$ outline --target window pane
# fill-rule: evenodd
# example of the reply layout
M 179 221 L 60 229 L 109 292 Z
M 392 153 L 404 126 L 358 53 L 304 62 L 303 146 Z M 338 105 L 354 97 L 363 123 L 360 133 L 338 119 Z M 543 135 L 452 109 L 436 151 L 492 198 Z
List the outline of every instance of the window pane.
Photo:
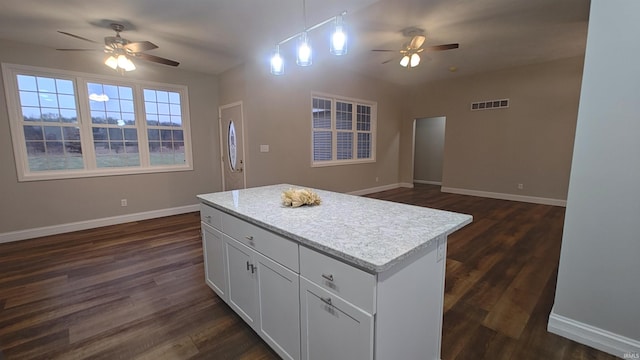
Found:
M 167 103 L 169 102 L 168 93 L 165 91 L 156 91 L 157 102 L 161 103 L 159 102 Z
M 75 110 L 63 109 L 61 109 L 60 112 L 62 122 L 69 123 L 77 123 L 77 114 Z
M 59 112 L 57 108 L 41 108 L 41 120 L 47 122 L 59 122 L 60 120 L 60 116 Z
M 80 129 L 77 127 L 63 127 L 63 136 L 65 140 L 75 140 L 79 141 L 80 139 Z
M 336 101 L 336 129 L 341 130 L 352 130 L 352 104 L 343 102 Z
M 313 150 L 314 148 L 313 157 L 314 161 L 326 161 L 332 159 L 332 133 L 329 131 L 313 131 Z
M 61 127 L 44 126 L 44 131 L 46 141 L 47 140 L 62 140 L 62 131 Z
M 54 94 L 45 93 L 39 92 L 40 104 L 44 107 L 53 107 L 58 108 L 58 105 L 57 96 Z
M 336 139 L 337 150 L 336 155 L 337 160 L 347 160 L 353 158 L 353 132 L 338 132 Z
M 50 78 L 41 77 L 37 77 L 37 84 L 38 90 L 39 92 L 43 92 L 56 93 L 56 87 L 54 79 Z
M 59 107 L 65 109 L 75 109 L 76 107 L 75 99 L 74 95 L 68 95 L 60 94 L 59 96 L 58 94 L 58 99 Z
M 144 96 L 144 100 L 150 102 L 155 102 L 156 100 L 156 95 L 154 90 L 146 89 L 144 89 L 143 92 Z
M 75 93 L 73 83 L 71 80 L 56 79 L 56 84 L 57 92 L 60 94 L 67 94 L 72 95 Z
M 120 86 L 119 89 L 119 98 L 123 100 L 133 100 L 133 93 L 132 88 L 128 87 L 124 87 Z
M 39 107 L 39 105 L 40 107 L 38 94 L 36 92 L 24 91 L 20 91 L 20 102 L 22 106 L 30 106 Z
M 313 125 L 312 123 L 314 129 L 331 129 L 331 102 L 332 101 L 318 98 L 313 98 L 313 109 L 312 107 Z
M 118 87 L 113 85 L 103 85 L 103 93 L 108 96 L 109 100 L 115 99 L 119 99 Z
M 170 114 L 173 115 L 181 115 L 181 108 L 179 104 L 171 104 L 170 107 Z
M 40 121 L 41 119 L 41 113 L 39 108 L 29 107 L 22 107 L 23 120 L 26 121 Z
M 357 131 L 371 131 L 371 107 L 369 106 L 357 105 Z
M 357 159 L 367 159 L 372 157 L 371 140 L 371 133 L 358 133 L 357 136 L 358 141 L 357 146 Z
M 37 87 L 36 80 L 34 76 L 22 75 L 17 75 L 18 89 L 20 90 L 37 91 Z
M 25 140 L 29 141 L 32 140 L 43 140 L 44 138 L 41 126 L 24 126 L 23 128 L 24 130 Z

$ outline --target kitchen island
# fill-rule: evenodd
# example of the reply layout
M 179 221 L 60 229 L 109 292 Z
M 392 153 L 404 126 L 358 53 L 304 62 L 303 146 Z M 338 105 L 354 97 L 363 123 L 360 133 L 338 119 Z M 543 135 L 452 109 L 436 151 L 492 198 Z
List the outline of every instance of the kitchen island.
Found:
M 276 185 L 200 195 L 206 283 L 238 314 L 284 359 L 421 359 L 436 360 L 440 358 L 446 243 L 448 235 L 471 222 L 472 216 L 314 189 L 322 200 L 321 205 L 292 208 L 281 205 L 281 192 L 301 186 L 281 184 Z

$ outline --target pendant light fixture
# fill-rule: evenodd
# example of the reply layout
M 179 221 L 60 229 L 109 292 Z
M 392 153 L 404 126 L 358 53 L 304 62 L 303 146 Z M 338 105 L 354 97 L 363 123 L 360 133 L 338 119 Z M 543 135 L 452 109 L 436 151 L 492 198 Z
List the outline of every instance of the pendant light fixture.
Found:
M 296 61 L 299 66 L 310 66 L 312 63 L 312 50 L 308 38 L 308 34 L 305 30 L 298 39 L 297 52 L 297 59 Z
M 330 52 L 334 55 L 339 56 L 347 54 L 347 37 L 344 28 L 344 22 L 343 17 L 344 16 L 340 15 L 335 18 L 334 30 L 331 37 Z
M 273 55 L 271 59 L 271 73 L 274 75 L 280 75 L 284 74 L 284 62 L 280 54 L 279 44 L 278 46 L 277 44 Z
M 280 46 L 294 39 L 297 39 L 296 54 L 296 61 L 297 65 L 304 67 L 312 65 L 313 61 L 313 50 L 309 38 L 309 32 L 321 27 L 326 24 L 333 22 L 334 24 L 329 40 L 331 54 L 338 56 L 347 54 L 347 35 L 344 22 L 344 18 L 346 11 L 312 26 L 307 28 L 306 25 L 306 0 L 303 0 L 303 6 L 304 30 L 285 39 L 276 44 L 275 48 L 270 61 L 270 72 L 274 75 L 284 75 L 285 62 L 280 53 Z

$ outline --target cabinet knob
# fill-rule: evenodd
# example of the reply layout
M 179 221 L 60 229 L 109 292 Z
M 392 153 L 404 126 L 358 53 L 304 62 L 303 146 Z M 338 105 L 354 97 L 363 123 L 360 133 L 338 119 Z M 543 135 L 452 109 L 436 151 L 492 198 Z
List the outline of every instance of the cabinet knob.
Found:
M 329 281 L 334 281 L 333 275 L 331 274 L 324 274 L 324 272 L 321 276 L 325 279 Z
M 204 217 L 206 218 L 208 222 L 210 222 L 212 218 L 210 215 L 208 215 Z
M 246 239 L 250 241 L 253 241 L 254 239 L 254 237 L 250 235 L 244 237 L 246 238 Z
M 320 297 L 320 300 L 326 304 L 332 306 L 332 301 L 330 297 L 324 298 L 325 297 Z

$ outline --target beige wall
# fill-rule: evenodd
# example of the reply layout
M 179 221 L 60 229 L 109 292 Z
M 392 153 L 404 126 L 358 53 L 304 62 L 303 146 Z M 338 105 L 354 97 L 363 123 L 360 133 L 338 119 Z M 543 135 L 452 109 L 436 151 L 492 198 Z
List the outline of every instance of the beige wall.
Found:
M 424 117 L 447 116 L 443 172 L 443 186 L 471 190 L 566 200 L 581 81 L 583 58 L 579 57 L 452 79 L 411 87 L 407 100 L 407 108 L 402 125 L 400 181 L 411 181 L 412 170 L 411 155 L 412 119 Z M 509 109 L 470 111 L 470 102 L 510 97 Z M 517 190 L 517 183 L 525 184 L 523 190 Z
M 244 105 L 246 140 L 246 171 L 248 187 L 278 183 L 288 183 L 345 192 L 365 189 L 398 183 L 398 168 L 400 121 L 402 97 L 398 87 L 323 64 L 315 64 L 309 68 L 288 67 L 288 74 L 278 77 L 269 74 L 268 64 L 247 64 L 221 75 L 220 90 L 225 103 L 242 100 Z M 378 102 L 377 133 L 377 161 L 374 163 L 311 168 L 311 128 L 310 111 L 311 95 L 313 91 Z M 270 146 L 270 153 L 261 153 L 258 147 L 262 144 Z
M 196 194 L 221 190 L 220 171 L 214 160 L 219 157 L 217 118 L 218 90 L 218 77 L 160 66 L 139 64 L 136 71 L 124 76 L 153 81 L 187 85 L 189 92 L 194 171 L 123 176 L 112 176 L 78 179 L 18 182 L 12 148 L 4 87 L 0 85 L 0 233 L 82 221 L 189 205 L 197 204 Z M 44 67 L 113 76 L 113 72 L 100 63 L 101 53 L 65 53 L 45 48 L 29 46 L 0 40 L 0 62 Z M 128 198 L 128 207 L 120 207 L 120 198 Z

